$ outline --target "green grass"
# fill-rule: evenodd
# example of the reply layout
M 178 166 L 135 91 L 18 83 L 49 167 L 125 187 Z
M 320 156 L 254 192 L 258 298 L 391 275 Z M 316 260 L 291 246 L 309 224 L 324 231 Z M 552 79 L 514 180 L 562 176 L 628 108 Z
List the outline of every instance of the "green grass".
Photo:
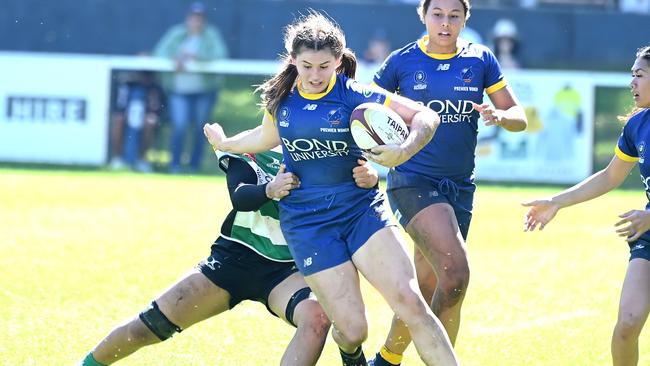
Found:
M 0 320 L 4 327 L 0 335 L 0 354 L 5 365 L 71 365 L 85 354 L 119 322 L 138 313 L 155 296 L 206 255 L 230 207 L 223 178 L 33 170 L 4 169 L 0 171 L 0 272 Z M 613 232 L 617 214 L 645 205 L 645 197 L 640 190 L 615 192 L 594 201 L 564 210 L 543 233 L 522 233 L 523 200 L 555 192 L 557 188 L 479 186 L 469 241 L 472 279 L 465 303 L 457 350 L 463 365 L 487 366 L 522 365 L 608 365 L 610 334 L 615 321 L 620 288 L 628 257 L 627 247 Z M 220 316 L 197 325 L 162 344 L 143 349 L 120 364 L 125 365 L 276 365 L 294 330 L 269 314 L 261 304 L 247 302 Z M 370 356 L 383 342 L 392 314 L 376 292 L 363 283 L 371 334 L 364 348 Z M 340 364 L 335 344 L 329 338 L 319 366 Z M 650 364 L 650 333 L 647 328 L 640 341 L 641 365 Z M 421 365 L 412 346 L 407 352 L 403 365 Z

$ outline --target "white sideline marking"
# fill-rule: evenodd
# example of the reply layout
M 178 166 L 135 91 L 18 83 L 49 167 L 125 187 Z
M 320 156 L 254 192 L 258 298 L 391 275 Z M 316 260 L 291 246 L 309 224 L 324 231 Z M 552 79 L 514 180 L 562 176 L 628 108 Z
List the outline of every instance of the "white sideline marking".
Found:
M 590 310 L 578 310 L 571 312 L 563 313 L 555 315 L 546 316 L 535 319 L 513 323 L 509 325 L 498 326 L 494 327 L 481 327 L 483 326 L 472 327 L 471 332 L 475 334 L 488 335 L 493 334 L 512 333 L 533 328 L 541 327 L 545 327 L 555 323 L 558 323 L 579 318 L 583 318 L 595 316 L 597 312 Z

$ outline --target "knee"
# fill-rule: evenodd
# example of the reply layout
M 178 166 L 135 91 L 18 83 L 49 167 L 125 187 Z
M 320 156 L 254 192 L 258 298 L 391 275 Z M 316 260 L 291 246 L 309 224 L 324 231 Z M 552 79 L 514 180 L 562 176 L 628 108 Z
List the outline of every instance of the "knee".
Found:
M 301 305 L 299 313 L 296 313 L 296 326 L 301 333 L 308 333 L 320 338 L 325 338 L 330 327 L 331 323 L 320 305 L 316 301 L 310 300 L 305 300 Z
M 368 334 L 368 326 L 365 318 L 361 319 L 353 320 L 348 320 L 340 322 L 333 322 L 334 327 L 333 331 L 339 336 L 335 338 L 340 339 L 344 344 L 353 348 L 360 346 L 367 338 Z
M 464 298 L 469 283 L 470 275 L 469 267 L 466 261 L 446 266 L 440 269 L 442 272 L 438 282 L 437 287 L 450 306 L 455 304 Z
M 134 328 L 133 332 L 138 334 L 138 336 L 142 336 L 141 329 L 145 329 L 160 341 L 163 341 L 182 331 L 180 327 L 170 321 L 165 314 L 161 312 L 156 301 L 153 301 L 147 308 L 138 315 L 138 322 L 136 323 L 132 322 Z
M 405 284 L 398 289 L 397 298 L 397 302 L 393 305 L 393 309 L 396 315 L 402 319 L 407 324 L 418 321 L 423 316 L 425 316 L 428 310 L 427 304 L 423 301 L 421 296 L 414 289 L 410 284 Z
M 643 317 L 636 314 L 627 313 L 627 314 L 619 316 L 619 318 L 615 327 L 614 334 L 614 338 L 624 341 L 628 341 L 638 339 L 643 327 L 644 321 Z
M 118 327 L 114 332 L 126 334 L 127 342 L 139 347 L 157 343 L 162 341 L 140 320 L 139 316 L 136 316 L 128 321 L 128 322 Z

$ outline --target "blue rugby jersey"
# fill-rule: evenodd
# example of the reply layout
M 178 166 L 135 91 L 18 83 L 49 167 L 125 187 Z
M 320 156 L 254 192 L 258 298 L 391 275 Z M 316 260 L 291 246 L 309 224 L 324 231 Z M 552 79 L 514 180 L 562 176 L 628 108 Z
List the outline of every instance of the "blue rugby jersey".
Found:
M 622 160 L 629 162 L 638 162 L 642 180 L 648 199 L 650 200 L 650 161 L 645 161 L 645 153 L 650 141 L 650 109 L 644 109 L 631 117 L 626 124 L 619 138 L 615 151 L 616 156 Z M 650 201 L 646 206 L 646 209 L 650 209 Z
M 432 178 L 443 177 L 460 180 L 470 179 L 474 170 L 475 150 L 477 141 L 479 113 L 473 110 L 472 102 L 482 104 L 484 90 L 489 94 L 501 89 L 507 85 L 495 56 L 486 46 L 459 40 L 458 51 L 454 54 L 432 54 L 426 52 L 427 36 L 421 39 L 391 53 L 374 77 L 374 83 L 387 90 L 402 95 L 426 105 L 440 115 L 441 122 L 431 142 L 407 162 L 397 167 L 397 171 L 413 173 Z
M 307 94 L 295 87 L 289 95 L 279 104 L 276 116 L 270 116 L 276 124 L 283 146 L 284 161 L 288 172 L 292 172 L 300 178 L 301 188 L 354 182 L 351 170 L 358 165 L 357 159 L 363 156 L 361 151 L 354 141 L 350 132 L 350 115 L 354 108 L 363 103 L 372 102 L 388 105 L 389 99 L 384 91 L 363 85 L 343 75 L 334 74 L 326 90 L 319 94 Z

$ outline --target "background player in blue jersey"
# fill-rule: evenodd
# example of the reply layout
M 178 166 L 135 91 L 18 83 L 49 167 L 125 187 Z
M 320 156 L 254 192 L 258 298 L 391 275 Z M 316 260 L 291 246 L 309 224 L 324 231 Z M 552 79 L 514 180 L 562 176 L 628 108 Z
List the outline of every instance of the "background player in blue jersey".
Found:
M 261 126 L 227 139 L 219 124 L 205 125 L 205 131 L 214 147 L 223 151 L 236 152 L 265 150 L 282 143 L 287 170 L 299 176 L 300 186 L 280 202 L 280 215 L 282 230 L 298 267 L 334 325 L 333 336 L 341 351 L 345 365 L 366 365 L 361 346 L 367 335 L 368 329 L 359 280 L 359 271 L 382 294 L 394 311 L 409 327 L 419 354 L 426 365 L 456 365 L 457 361 L 447 335 L 415 286 L 415 273 L 405 250 L 404 244 L 384 207 L 384 198 L 377 188 L 363 189 L 357 187 L 346 172 L 363 155 L 351 136 L 349 118 L 353 109 L 364 102 L 383 103 L 397 112 L 411 126 L 411 132 L 404 144 L 382 146 L 372 149 L 372 159 L 386 166 L 395 166 L 407 160 L 429 141 L 440 120 L 436 113 L 403 97 L 388 95 L 382 90 L 365 87 L 352 80 L 356 67 L 356 57 L 346 46 L 343 32 L 325 16 L 314 12 L 287 27 L 285 41 L 286 54 L 283 69 L 260 87 L 266 112 Z
M 300 184 L 294 174 L 284 172 L 280 165 L 282 153 L 270 151 L 253 155 L 245 154 L 240 156 L 220 154 L 220 166 L 227 174 L 227 184 L 233 208 L 222 224 L 221 233 L 212 246 L 211 255 L 159 297 L 144 311 L 116 328 L 87 355 L 79 366 L 91 366 L 112 364 L 145 346 L 163 341 L 196 323 L 231 309 L 240 302 L 247 299 L 264 303 L 270 312 L 296 327 L 296 331 L 283 356 L 280 365 L 304 366 L 315 365 L 325 343 L 330 322 L 297 270 L 280 230 L 276 200 L 288 195 Z M 378 173 L 362 161 L 349 174 L 354 177 L 357 185 L 368 189 L 378 183 Z
M 524 231 L 534 231 L 538 226 L 541 231 L 561 208 L 590 200 L 612 190 L 620 185 L 638 162 L 646 194 L 650 200 L 650 161 L 645 162 L 645 152 L 650 141 L 650 45 L 638 50 L 632 70 L 631 90 L 636 108 L 627 116 L 623 118 L 627 122 L 615 148 L 615 154 L 608 166 L 572 187 L 549 198 L 530 201 L 522 204 L 530 208 L 525 216 Z M 650 202 L 643 210 L 631 210 L 620 215 L 621 220 L 616 223 L 618 235 L 626 238 L 631 253 L 626 275 L 622 288 L 617 321 L 612 338 L 611 349 L 614 366 L 628 366 L 637 365 L 639 357 L 639 336 L 650 311 L 650 231 Z
M 459 329 L 461 307 L 469 281 L 469 269 L 465 245 L 471 219 L 475 186 L 473 180 L 479 116 L 483 117 L 487 126 L 495 126 L 511 131 L 523 131 L 527 123 L 525 114 L 505 80 L 495 56 L 487 47 L 464 40 L 459 35 L 470 15 L 470 0 L 422 0 L 417 11 L 427 30 L 427 35 L 391 53 L 374 77 L 374 83 L 383 88 L 422 103 L 440 115 L 441 124 L 431 142 L 408 161 L 389 172 L 387 192 L 390 204 L 397 218 L 416 244 L 415 263 L 421 291 L 445 327 L 453 344 Z M 408 331 L 401 322 L 395 319 L 391 332 L 377 359 L 377 365 L 399 364 L 403 353 L 409 343 Z M 494 106 L 482 102 L 485 91 L 488 95 Z

